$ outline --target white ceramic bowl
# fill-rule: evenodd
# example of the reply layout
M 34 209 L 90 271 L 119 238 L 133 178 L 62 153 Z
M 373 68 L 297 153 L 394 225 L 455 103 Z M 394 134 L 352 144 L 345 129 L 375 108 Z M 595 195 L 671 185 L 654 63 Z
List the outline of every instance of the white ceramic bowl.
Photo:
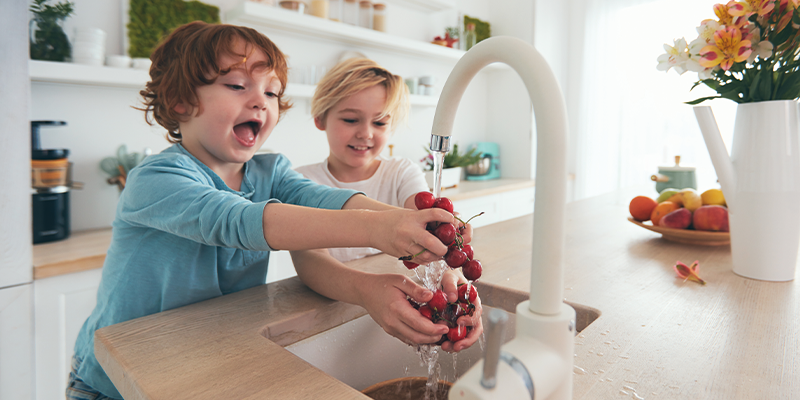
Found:
M 130 57 L 125 55 L 110 55 L 106 56 L 105 63 L 107 66 L 119 68 L 130 68 L 132 61 Z
M 132 61 L 132 67 L 136 69 L 149 70 L 152 62 L 149 58 L 133 58 Z

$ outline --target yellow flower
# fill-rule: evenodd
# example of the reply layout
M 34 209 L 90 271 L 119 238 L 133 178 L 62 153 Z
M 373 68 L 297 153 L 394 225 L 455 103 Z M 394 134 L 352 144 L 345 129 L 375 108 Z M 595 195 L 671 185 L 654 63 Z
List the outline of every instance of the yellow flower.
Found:
M 750 47 L 752 43 L 748 40 L 742 40 L 742 34 L 739 29 L 731 27 L 724 27 L 714 33 L 713 43 L 706 46 L 700 51 L 700 65 L 706 68 L 711 68 L 718 65 L 724 70 L 729 70 L 735 62 L 741 62 L 746 60 L 752 51 Z
M 713 8 L 716 15 L 719 20 L 719 24 L 728 27 L 734 27 L 739 28 L 743 25 L 747 23 L 747 18 L 740 16 L 736 16 L 731 13 L 731 9 L 737 6 L 737 2 L 733 0 L 724 5 L 722 4 L 716 4 Z

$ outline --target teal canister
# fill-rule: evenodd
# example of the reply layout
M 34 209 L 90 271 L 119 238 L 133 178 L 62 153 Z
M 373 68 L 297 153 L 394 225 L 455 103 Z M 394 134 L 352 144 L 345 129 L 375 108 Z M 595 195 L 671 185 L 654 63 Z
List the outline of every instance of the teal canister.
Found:
M 675 166 L 662 166 L 658 167 L 658 173 L 651 176 L 651 180 L 656 181 L 656 191 L 659 193 L 667 188 L 682 189 L 688 188 L 697 189 L 695 167 L 688 167 L 680 166 L 680 156 L 675 156 Z

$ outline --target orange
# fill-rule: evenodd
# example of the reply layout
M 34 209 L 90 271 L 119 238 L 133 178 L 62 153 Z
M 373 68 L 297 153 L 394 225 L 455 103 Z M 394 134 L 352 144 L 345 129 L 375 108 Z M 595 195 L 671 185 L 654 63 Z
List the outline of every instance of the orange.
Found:
M 670 201 L 664 201 L 658 204 L 652 211 L 650 218 L 654 226 L 658 226 L 660 221 L 663 216 L 681 207 L 679 205 Z
M 629 206 L 629 210 L 632 217 L 638 221 L 645 221 L 649 220 L 652 212 L 658 204 L 655 200 L 649 197 L 645 196 L 637 196 L 632 199 Z

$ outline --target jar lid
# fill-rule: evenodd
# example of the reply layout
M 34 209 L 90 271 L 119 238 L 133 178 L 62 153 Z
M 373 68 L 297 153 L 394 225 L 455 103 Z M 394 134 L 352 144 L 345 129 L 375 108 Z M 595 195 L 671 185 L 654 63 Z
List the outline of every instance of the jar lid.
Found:
M 64 159 L 68 157 L 69 153 L 69 149 L 46 149 L 44 150 L 40 149 L 36 150 L 32 150 L 31 158 L 34 160 L 47 160 Z
M 661 171 L 674 172 L 691 172 L 695 171 L 696 167 L 683 167 L 679 166 L 665 167 L 660 167 L 662 166 L 658 167 L 660 173 Z
M 382 3 L 374 3 L 373 6 L 374 9 L 377 10 L 384 10 L 386 7 L 386 5 Z
M 360 7 L 364 8 L 368 8 L 372 7 L 372 2 L 368 0 L 363 0 L 359 2 Z

